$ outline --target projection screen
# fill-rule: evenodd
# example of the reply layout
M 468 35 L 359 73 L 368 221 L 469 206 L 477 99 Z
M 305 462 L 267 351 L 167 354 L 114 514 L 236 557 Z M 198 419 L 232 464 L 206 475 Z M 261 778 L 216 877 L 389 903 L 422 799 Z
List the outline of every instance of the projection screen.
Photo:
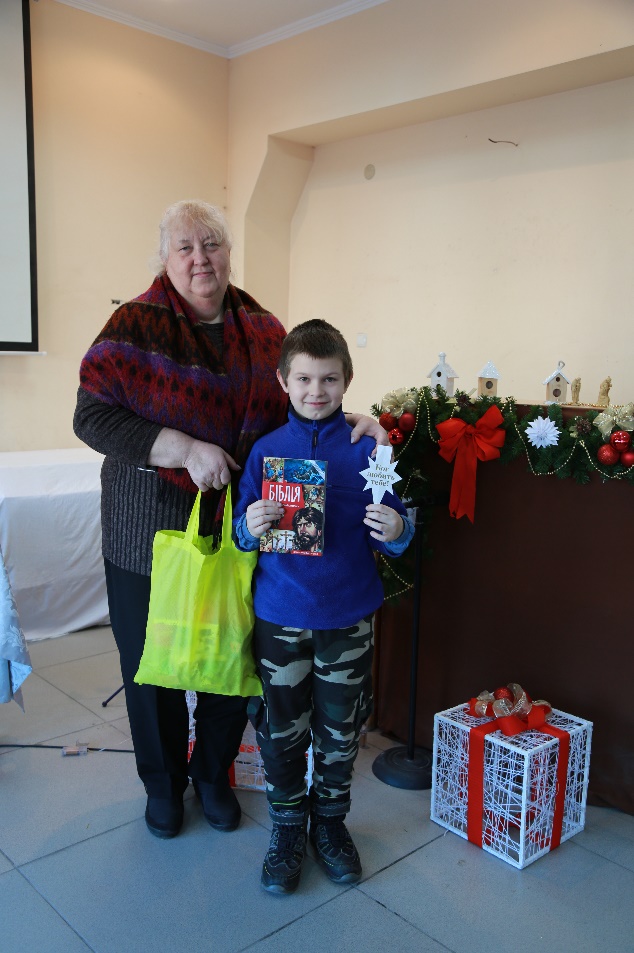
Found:
M 0 0 L 0 289 L 0 351 L 38 351 L 33 136 L 29 0 Z

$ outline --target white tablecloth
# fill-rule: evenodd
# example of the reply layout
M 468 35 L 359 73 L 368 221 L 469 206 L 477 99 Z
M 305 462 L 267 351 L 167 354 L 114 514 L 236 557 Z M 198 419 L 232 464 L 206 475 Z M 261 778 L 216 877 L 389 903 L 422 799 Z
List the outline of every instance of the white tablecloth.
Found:
M 2 551 L 0 547 L 0 703 L 6 703 L 13 699 L 24 709 L 20 686 L 32 670 L 30 659 L 8 578 L 2 557 Z
M 64 450 L 12 452 L 0 453 L 0 547 L 23 631 L 28 639 L 41 639 L 108 622 L 108 613 L 104 572 L 101 554 L 100 501 L 100 470 L 103 456 L 87 448 Z

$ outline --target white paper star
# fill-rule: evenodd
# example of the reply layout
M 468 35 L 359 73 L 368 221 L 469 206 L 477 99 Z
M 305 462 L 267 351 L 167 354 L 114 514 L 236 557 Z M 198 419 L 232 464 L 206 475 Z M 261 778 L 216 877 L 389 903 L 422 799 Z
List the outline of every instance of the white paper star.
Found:
M 538 448 L 544 448 L 558 444 L 560 432 L 552 420 L 545 418 L 538 418 L 527 426 L 526 431 L 527 438 L 532 445 Z
M 395 472 L 396 462 L 391 462 L 392 448 L 385 446 L 377 446 L 376 459 L 368 458 L 369 467 L 359 473 L 367 480 L 364 490 L 372 489 L 373 503 L 380 503 L 386 491 L 393 494 L 392 486 L 402 478 Z

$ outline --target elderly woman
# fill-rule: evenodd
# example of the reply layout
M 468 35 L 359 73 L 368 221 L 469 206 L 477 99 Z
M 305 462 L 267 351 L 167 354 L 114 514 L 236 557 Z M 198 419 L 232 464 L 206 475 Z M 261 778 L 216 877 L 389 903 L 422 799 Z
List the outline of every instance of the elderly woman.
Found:
M 191 776 L 208 823 L 217 830 L 232 831 L 240 821 L 240 808 L 226 773 L 237 754 L 246 722 L 246 698 L 198 693 L 196 711 L 196 743 L 188 765 L 188 714 L 184 692 L 134 683 L 143 648 L 149 602 L 152 540 L 158 529 L 184 530 L 197 489 L 204 491 L 200 531 L 208 536 L 217 520 L 221 491 L 240 470 L 255 439 L 285 422 L 288 400 L 276 381 L 276 362 L 285 332 L 280 322 L 243 291 L 229 284 L 231 237 L 222 211 L 203 202 L 179 202 L 167 209 L 160 225 L 160 272 L 146 292 L 117 309 L 82 360 L 74 429 L 79 438 L 105 456 L 102 472 L 102 526 L 103 550 L 111 623 L 119 652 L 138 773 L 147 791 L 146 822 L 151 833 L 164 839 L 177 835 L 183 822 L 183 795 Z M 382 438 L 383 432 L 371 418 L 351 416 L 349 422 L 356 425 L 353 441 L 363 432 Z

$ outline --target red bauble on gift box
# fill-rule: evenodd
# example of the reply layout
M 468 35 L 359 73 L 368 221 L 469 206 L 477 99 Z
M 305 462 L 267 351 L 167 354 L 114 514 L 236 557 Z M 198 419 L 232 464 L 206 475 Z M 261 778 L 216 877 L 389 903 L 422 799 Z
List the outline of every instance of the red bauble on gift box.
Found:
M 631 441 L 630 434 L 626 431 L 620 430 L 622 431 L 615 431 L 610 438 L 610 445 L 620 453 L 629 449 Z
M 612 466 L 619 462 L 619 452 L 613 448 L 610 444 L 603 444 L 597 452 L 597 458 L 602 465 L 606 466 Z
M 626 467 L 630 467 L 634 466 L 634 449 L 630 448 L 621 453 L 619 463 Z
M 390 430 L 388 434 L 388 440 L 393 446 L 397 446 L 403 443 L 404 439 L 404 434 L 399 428 L 395 428 Z
M 501 687 L 496 689 L 493 693 L 494 698 L 497 700 L 504 699 L 514 702 L 514 696 L 512 692 L 509 688 L 505 687 Z
M 397 426 L 397 419 L 392 415 L 386 412 L 380 415 L 379 420 L 380 425 L 388 432 Z

